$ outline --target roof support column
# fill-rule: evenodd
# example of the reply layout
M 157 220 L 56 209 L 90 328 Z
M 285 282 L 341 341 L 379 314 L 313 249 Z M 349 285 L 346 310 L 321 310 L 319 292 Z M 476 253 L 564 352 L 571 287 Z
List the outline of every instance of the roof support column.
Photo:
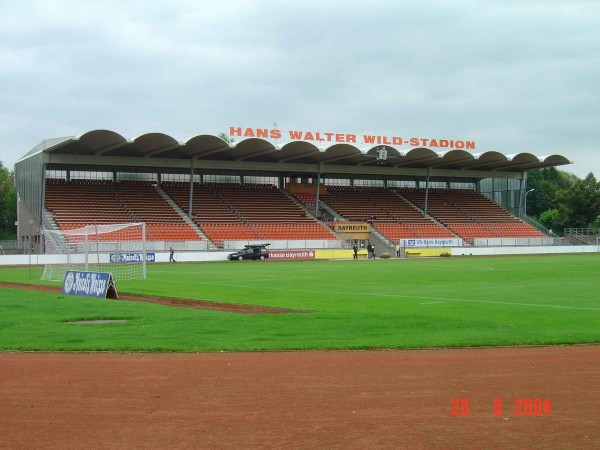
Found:
M 523 198 L 524 186 L 523 179 L 520 179 L 519 193 L 518 208 L 518 217 L 521 218 L 522 218 L 522 210 Z
M 42 177 L 40 185 L 40 203 L 39 207 L 37 223 L 38 223 L 37 229 L 39 234 L 36 240 L 37 245 L 38 243 L 38 253 L 42 253 L 43 245 L 44 245 L 43 238 L 44 234 L 43 230 L 45 229 L 44 222 L 44 212 L 46 192 L 46 165 L 44 162 L 42 165 Z
M 315 207 L 314 216 L 317 220 L 318 218 L 319 201 L 320 195 L 321 173 L 321 164 L 319 164 L 317 170 L 317 179 L 316 194 Z
M 425 196 L 424 205 L 424 214 L 427 215 L 428 199 L 429 187 L 430 175 L 431 171 L 431 167 L 428 167 L 427 171 L 426 184 Z
M 526 194 L 527 172 L 522 172 L 521 179 L 520 178 L 519 211 L 519 218 L 521 218 L 522 220 L 524 213 L 526 216 L 526 211 L 524 211 L 524 207 L 526 199 Z
M 194 161 L 193 159 L 191 160 L 190 177 L 189 189 L 188 208 L 188 216 L 191 220 L 193 212 L 192 209 L 193 200 L 193 196 L 194 174 Z

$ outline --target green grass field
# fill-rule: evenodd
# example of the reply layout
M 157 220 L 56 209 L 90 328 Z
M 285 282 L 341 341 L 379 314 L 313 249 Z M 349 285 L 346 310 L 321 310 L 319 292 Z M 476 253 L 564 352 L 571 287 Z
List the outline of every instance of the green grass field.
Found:
M 423 259 L 362 261 L 228 262 L 184 264 L 157 264 L 148 266 L 148 280 L 117 283 L 118 291 L 125 292 L 309 310 L 306 314 L 250 315 L 62 295 L 0 288 L 0 350 L 35 350 L 194 351 L 399 348 L 592 343 L 600 343 L 600 254 L 579 255 L 503 257 L 458 257 L 443 259 Z M 41 268 L 14 268 L 0 268 L 0 281 L 43 284 L 39 279 Z M 120 324 L 76 325 L 70 320 L 101 319 L 128 319 Z

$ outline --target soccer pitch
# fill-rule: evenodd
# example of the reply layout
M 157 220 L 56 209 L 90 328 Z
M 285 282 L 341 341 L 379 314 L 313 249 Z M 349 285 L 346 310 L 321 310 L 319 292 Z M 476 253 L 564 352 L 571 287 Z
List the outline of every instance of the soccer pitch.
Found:
M 365 261 L 261 261 L 175 264 L 148 264 L 148 280 L 116 283 L 119 292 L 288 308 L 305 311 L 301 313 L 267 314 L 242 314 L 132 302 L 93 299 L 49 293 L 0 288 L 0 350 L 226 351 L 325 349 L 370 349 L 592 343 L 600 343 L 600 254 L 502 257 L 455 257 L 451 258 Z M 39 279 L 41 268 L 13 268 L 0 268 L 0 281 L 43 284 Z M 118 319 L 124 322 L 80 325 L 72 321 L 94 319 Z

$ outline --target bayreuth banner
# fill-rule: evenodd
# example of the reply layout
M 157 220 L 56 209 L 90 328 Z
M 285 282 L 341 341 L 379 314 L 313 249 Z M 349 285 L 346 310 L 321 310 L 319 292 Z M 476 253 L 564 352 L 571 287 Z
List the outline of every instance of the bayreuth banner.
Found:
M 344 233 L 370 233 L 370 224 L 366 223 L 345 223 L 335 223 L 334 228 L 335 232 Z

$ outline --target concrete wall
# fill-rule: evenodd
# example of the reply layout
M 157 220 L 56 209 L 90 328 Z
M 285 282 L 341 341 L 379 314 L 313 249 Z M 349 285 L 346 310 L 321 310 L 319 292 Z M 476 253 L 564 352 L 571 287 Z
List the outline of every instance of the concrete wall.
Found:
M 585 253 L 600 253 L 600 245 L 593 245 L 589 246 L 542 246 L 536 247 L 532 246 L 522 247 L 478 247 L 450 248 L 452 256 L 463 256 L 523 255 L 542 254 L 562 254 Z M 52 262 L 56 263 L 60 262 L 60 258 L 55 255 L 34 255 L 0 255 L 0 266 L 21 265 L 42 265 Z M 178 262 L 193 262 L 226 261 L 228 255 L 231 251 L 221 252 L 176 252 L 175 257 Z M 332 258 L 351 258 L 353 253 L 349 250 L 341 250 L 331 251 Z M 156 252 L 156 262 L 169 262 L 169 252 Z M 109 254 L 100 254 L 100 262 L 108 262 Z M 94 254 L 88 261 L 92 265 L 98 258 Z
M 451 248 L 453 256 L 468 255 L 476 256 L 497 255 L 520 255 L 543 254 L 562 254 L 585 253 L 596 253 L 600 252 L 600 246 L 594 245 L 590 246 L 538 246 L 516 247 L 487 247 Z

